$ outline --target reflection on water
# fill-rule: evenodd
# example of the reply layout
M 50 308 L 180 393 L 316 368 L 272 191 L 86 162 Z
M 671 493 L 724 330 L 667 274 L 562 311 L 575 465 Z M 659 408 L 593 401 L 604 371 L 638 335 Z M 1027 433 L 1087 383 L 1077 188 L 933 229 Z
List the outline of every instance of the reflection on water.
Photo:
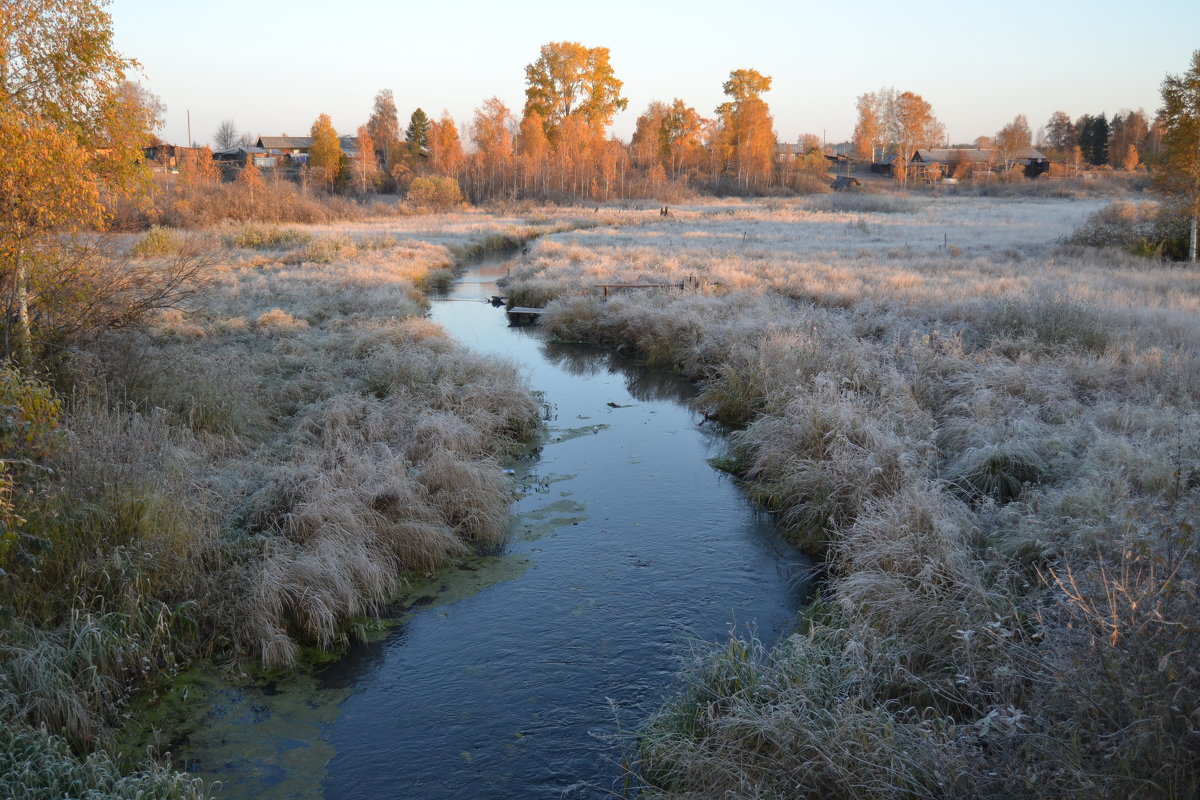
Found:
M 696 395 L 695 387 L 679 374 L 648 366 L 612 349 L 572 343 L 545 342 L 542 349 L 544 359 L 570 376 L 591 376 L 604 373 L 620 374 L 624 376 L 628 393 L 635 399 L 641 401 L 665 401 L 687 406 Z
M 300 795 L 371 800 L 375 798 L 608 797 L 621 785 L 619 733 L 636 728 L 676 686 L 679 658 L 697 642 L 721 642 L 731 631 L 754 632 L 767 643 L 790 630 L 806 590 L 806 561 L 782 541 L 767 516 L 751 507 L 735 483 L 705 463 L 723 445 L 687 406 L 694 392 L 685 380 L 600 348 L 547 342 L 539 329 L 507 327 L 503 311 L 478 301 L 498 292 L 475 271 L 454 288 L 454 300 L 435 304 L 431 315 L 468 346 L 486 354 L 513 359 L 555 410 L 542 441 L 512 465 L 518 490 L 511 536 L 500 554 L 434 573 L 409 599 L 414 605 L 389 638 L 359 647 L 321 676 L 319 691 L 341 698 L 338 715 L 324 720 L 311 750 L 325 776 Z M 228 797 L 256 796 L 241 787 Z

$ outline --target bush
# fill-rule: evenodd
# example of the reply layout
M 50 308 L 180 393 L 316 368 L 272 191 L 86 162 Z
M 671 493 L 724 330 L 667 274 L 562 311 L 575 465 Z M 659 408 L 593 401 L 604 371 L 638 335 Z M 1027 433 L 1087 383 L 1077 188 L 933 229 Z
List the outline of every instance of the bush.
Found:
M 447 211 L 457 207 L 462 204 L 462 196 L 460 188 L 456 180 L 446 176 L 432 176 L 430 177 L 419 177 L 413 180 L 408 190 L 408 201 L 414 208 L 427 209 L 433 211 Z
M 284 262 L 290 264 L 312 263 L 319 264 L 328 264 L 340 259 L 349 259 L 354 257 L 358 248 L 354 241 L 345 235 L 317 237 L 307 242 L 303 247 L 293 251 L 284 258 Z
M 29 494 L 41 462 L 49 455 L 59 442 L 59 428 L 62 410 L 61 403 L 51 388 L 35 379 L 23 377 L 12 365 L 4 364 L 0 366 L 0 578 L 4 578 L 9 556 L 21 563 L 32 562 L 35 552 L 42 547 L 40 540 L 23 535 L 21 529 L 25 521 L 16 510 L 13 492 L 19 488 L 22 497 Z
M 987 344 L 1011 342 L 1027 345 L 1032 352 L 1040 354 L 1067 349 L 1100 355 L 1106 351 L 1111 341 L 1110 332 L 1111 322 L 1096 310 L 1086 305 L 1059 297 L 1041 297 L 1023 301 L 1011 300 L 989 304 L 980 312 L 978 326 Z
M 131 253 L 135 257 L 144 259 L 169 256 L 179 252 L 181 245 L 181 239 L 176 231 L 155 225 L 134 244 Z
M 296 245 L 304 245 L 311 241 L 312 235 L 305 231 L 281 228 L 274 226 L 263 226 L 247 225 L 228 237 L 229 244 L 234 247 L 263 250 L 278 249 Z
M 1146 202 L 1114 202 L 1092 215 L 1075 231 L 1063 240 L 1065 244 L 1093 247 L 1113 247 L 1125 250 L 1135 255 L 1179 261 L 1187 258 L 1188 236 L 1188 224 L 1186 216 L 1180 209 L 1171 205 Z

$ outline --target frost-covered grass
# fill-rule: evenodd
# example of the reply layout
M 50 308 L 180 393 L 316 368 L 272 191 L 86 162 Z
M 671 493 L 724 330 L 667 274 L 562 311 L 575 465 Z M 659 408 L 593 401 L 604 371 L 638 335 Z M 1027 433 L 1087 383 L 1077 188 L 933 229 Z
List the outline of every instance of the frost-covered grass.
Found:
M 108 741 L 130 689 L 191 659 L 209 656 L 272 668 L 293 667 L 305 646 L 336 650 L 393 597 L 411 571 L 425 571 L 478 547 L 495 546 L 506 529 L 510 487 L 498 460 L 537 426 L 537 404 L 511 364 L 464 350 L 426 317 L 421 285 L 468 253 L 518 245 L 540 230 L 580 224 L 571 214 L 530 222 L 525 214 L 501 219 L 466 212 L 441 218 L 401 218 L 343 226 L 215 229 L 226 249 L 207 277 L 207 289 L 184 307 L 165 311 L 146 328 L 109 337 L 74 359 L 59 384 L 71 389 L 60 407 L 39 400 L 49 389 L 22 390 L 16 373 L 4 373 L 4 393 L 16 421 L 0 435 L 6 457 L 27 465 L 12 473 L 19 538 L 0 537 L 4 577 L 0 606 L 14 616 L 0 623 L 0 712 L 4 723 L 46 728 L 84 754 Z
M 814 796 L 1185 797 L 1200 791 L 1200 741 L 1196 737 L 1200 680 L 1184 654 L 1200 650 L 1200 560 L 1193 528 L 1200 503 L 1200 275 L 1113 252 L 1062 248 L 1056 243 L 1106 201 L 922 197 L 904 211 L 813 207 L 806 202 L 721 203 L 678 209 L 662 224 L 564 234 L 534 246 L 508 287 L 514 303 L 548 302 L 544 323 L 560 337 L 621 344 L 702 382 L 701 407 L 738 426 L 728 459 L 799 544 L 826 556 L 829 576 L 804 629 L 767 654 L 753 642 L 733 642 L 693 667 L 688 690 L 668 703 L 645 730 L 643 762 L 654 791 L 667 796 L 778 797 Z M 603 300 L 594 283 L 684 283 L 684 290 L 632 290 Z

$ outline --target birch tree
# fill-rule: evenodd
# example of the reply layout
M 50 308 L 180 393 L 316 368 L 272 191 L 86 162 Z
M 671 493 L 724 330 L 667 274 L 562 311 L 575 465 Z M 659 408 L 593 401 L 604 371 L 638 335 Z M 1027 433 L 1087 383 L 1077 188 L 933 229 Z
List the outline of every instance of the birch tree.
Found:
M 875 93 L 867 93 L 858 97 L 857 104 L 858 117 L 854 130 L 852 140 L 856 154 L 860 159 L 874 161 L 875 155 L 875 149 L 880 140 L 883 128 L 882 112 L 879 96 Z
M 448 111 L 444 111 L 440 119 L 430 123 L 427 137 L 428 145 L 429 166 L 433 173 L 457 178 L 465 157 L 457 127 Z
M 126 74 L 138 66 L 113 49 L 111 19 L 102 0 L 26 0 L 4 3 L 0 19 L 0 275 L 7 300 L 3 322 L 5 353 L 19 358 L 26 370 L 34 367 L 33 314 L 38 307 L 53 313 L 38 300 L 74 283 L 78 300 L 85 307 L 94 301 L 61 265 L 78 263 L 68 257 L 74 231 L 102 226 L 107 215 L 102 201 L 136 197 L 148 187 L 148 173 L 141 164 L 141 149 L 148 143 L 160 106 L 139 102 L 139 94 L 127 85 Z
M 623 83 L 615 77 L 608 48 L 599 47 L 589 48 L 577 42 L 551 42 L 542 46 L 537 60 L 526 66 L 526 98 L 524 117 L 536 112 L 542 119 L 547 137 L 552 143 L 556 141 L 560 127 L 568 117 L 579 116 L 595 131 L 600 132 L 610 124 L 616 112 L 627 107 L 628 100 L 620 95 Z
M 325 184 L 331 192 L 334 184 L 340 172 L 343 153 L 337 133 L 329 116 L 322 113 L 313 124 L 310 134 L 314 140 L 308 156 L 308 166 L 315 178 Z
M 395 161 L 400 155 L 403 148 L 397 111 L 392 91 L 384 88 L 375 97 L 373 111 L 367 123 L 367 127 L 378 153 L 382 159 L 385 170 L 390 171 Z
M 764 188 L 771 176 L 774 167 L 776 142 L 769 107 L 760 95 L 770 90 L 772 78 L 752 69 L 731 70 L 730 77 L 723 85 L 723 91 L 730 99 L 716 108 L 724 133 L 718 143 L 729 159 L 726 169 L 732 171 L 745 190 Z
M 1183 75 L 1169 75 L 1164 79 L 1161 89 L 1162 104 L 1159 114 L 1163 127 L 1162 142 L 1163 164 L 1158 173 L 1158 186 L 1161 191 L 1176 199 L 1190 219 L 1188 261 L 1195 263 L 1197 259 L 1198 231 L 1200 227 L 1200 49 L 1192 54 L 1190 67 Z

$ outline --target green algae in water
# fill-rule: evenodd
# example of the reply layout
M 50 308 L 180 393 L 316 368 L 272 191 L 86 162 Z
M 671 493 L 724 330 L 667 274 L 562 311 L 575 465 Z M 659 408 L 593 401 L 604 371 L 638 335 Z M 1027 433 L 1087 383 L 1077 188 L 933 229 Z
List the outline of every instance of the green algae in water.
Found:
M 172 764 L 209 783 L 220 782 L 220 798 L 319 798 L 327 764 L 336 752 L 323 738 L 325 728 L 338 716 L 340 705 L 352 690 L 320 688 L 314 675 L 297 672 L 263 685 L 239 685 L 231 678 L 197 668 L 178 674 L 141 694 L 135 701 L 123 737 L 122 754 L 130 759 L 142 756 L 147 749 L 170 753 Z
M 585 513 L 586 506 L 566 498 L 518 515 L 513 527 L 515 536 L 525 541 L 535 541 L 553 533 L 561 528 L 575 525 L 588 519 Z
M 351 688 L 321 689 L 312 675 L 297 674 L 267 685 L 240 688 L 224 687 L 209 691 L 209 711 L 203 722 L 188 735 L 175 752 L 175 759 L 194 776 L 222 783 L 221 798 L 252 797 L 268 800 L 287 798 L 319 798 L 328 763 L 336 752 L 324 739 L 324 731 L 340 712 L 340 705 L 351 692 Z
M 418 607 L 426 608 L 448 605 L 476 594 L 495 584 L 519 578 L 528 570 L 533 560 L 525 555 L 511 554 L 502 556 L 473 556 L 430 572 L 422 577 L 410 578 L 409 585 L 401 594 L 397 606 L 407 612 Z
M 353 692 L 353 687 L 327 688 L 310 670 L 338 656 L 306 650 L 309 671 L 290 672 L 267 682 L 252 682 L 248 675 L 223 675 L 213 664 L 182 672 L 146 691 L 134 702 L 123 738 L 122 753 L 131 760 L 151 749 L 157 753 L 170 752 L 173 764 L 208 782 L 221 782 L 218 797 L 275 800 L 286 798 L 319 798 L 328 763 L 337 752 L 325 739 L 325 730 L 339 716 L 341 703 Z M 533 562 L 527 555 L 473 556 L 411 580 L 396 602 L 397 618 L 359 621 L 360 636 L 371 642 L 387 637 L 418 606 L 425 608 L 449 605 L 498 583 L 521 577 Z

